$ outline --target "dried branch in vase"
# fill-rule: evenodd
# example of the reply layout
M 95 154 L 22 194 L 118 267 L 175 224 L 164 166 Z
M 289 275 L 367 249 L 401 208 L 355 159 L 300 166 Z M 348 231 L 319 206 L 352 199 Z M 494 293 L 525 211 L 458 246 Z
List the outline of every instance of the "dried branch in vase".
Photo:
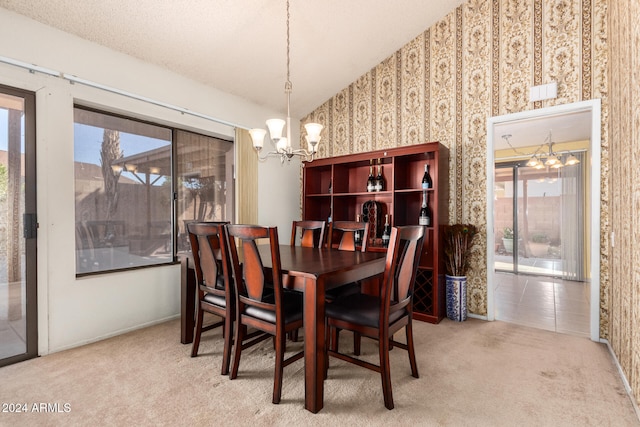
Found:
M 466 276 L 469 265 L 469 260 L 474 242 L 474 238 L 477 233 L 476 226 L 469 224 L 456 224 L 452 225 L 448 225 L 444 227 L 444 246 L 446 274 L 453 276 Z

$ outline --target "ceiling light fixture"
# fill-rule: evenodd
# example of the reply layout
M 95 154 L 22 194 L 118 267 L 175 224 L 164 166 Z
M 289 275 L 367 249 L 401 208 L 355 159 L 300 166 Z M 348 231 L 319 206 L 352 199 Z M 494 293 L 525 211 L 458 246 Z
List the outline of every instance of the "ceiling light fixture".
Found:
M 550 131 L 548 136 L 543 143 L 534 153 L 527 162 L 526 165 L 538 169 L 542 169 L 546 167 L 549 167 L 557 169 L 566 166 L 571 166 L 579 163 L 581 161 L 570 152 L 569 152 L 565 162 L 563 163 L 561 159 L 561 155 L 554 152 L 553 147 L 552 135 Z M 504 134 L 502 136 L 513 151 L 523 156 L 524 154 L 517 151 L 511 144 L 509 140 L 512 136 L 511 134 Z M 548 146 L 548 152 L 545 154 L 539 154 L 541 149 L 545 148 L 545 146 Z
M 305 125 L 307 134 L 305 137 L 307 144 L 307 149 L 293 149 L 291 143 L 291 138 L 290 97 L 292 90 L 292 84 L 290 80 L 290 72 L 289 68 L 290 60 L 290 25 L 289 0 L 287 0 L 286 4 L 287 52 L 286 50 L 287 62 L 286 66 L 287 78 L 285 85 L 285 89 L 287 108 L 287 116 L 286 121 L 281 119 L 270 119 L 266 121 L 271 141 L 275 147 L 275 151 L 270 151 L 266 153 L 264 157 L 260 155 L 264 142 L 267 131 L 264 129 L 252 129 L 249 131 L 252 139 L 254 149 L 256 150 L 259 160 L 263 161 L 270 157 L 279 157 L 281 162 L 289 161 L 294 156 L 300 156 L 303 161 L 311 162 L 316 154 L 318 145 L 321 138 L 320 134 L 324 126 L 317 123 L 309 123 Z M 286 124 L 286 134 L 283 136 L 283 129 Z

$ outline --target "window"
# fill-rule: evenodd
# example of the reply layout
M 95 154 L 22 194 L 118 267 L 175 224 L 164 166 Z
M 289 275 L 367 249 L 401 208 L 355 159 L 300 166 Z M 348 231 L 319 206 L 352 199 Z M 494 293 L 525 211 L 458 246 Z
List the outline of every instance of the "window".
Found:
M 231 142 L 96 111 L 75 107 L 74 112 L 75 201 L 76 237 L 76 275 L 169 263 L 174 260 L 175 250 L 188 250 L 185 223 L 195 220 L 224 220 L 232 217 L 233 186 L 232 182 L 233 146 Z M 176 154 L 175 174 L 172 161 L 174 146 Z
M 176 148 L 177 204 L 178 251 L 184 251 L 191 250 L 187 235 L 186 224 L 193 221 L 230 221 L 233 217 L 233 166 L 234 154 L 232 142 L 183 131 L 176 130 Z

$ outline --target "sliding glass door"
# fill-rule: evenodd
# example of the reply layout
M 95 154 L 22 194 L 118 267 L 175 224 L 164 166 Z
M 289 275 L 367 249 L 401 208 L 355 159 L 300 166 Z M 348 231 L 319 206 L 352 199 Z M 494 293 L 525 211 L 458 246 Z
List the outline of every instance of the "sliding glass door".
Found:
M 34 94 L 0 86 L 0 366 L 37 356 L 36 264 L 35 176 L 35 105 Z
M 584 280 L 585 219 L 584 214 L 584 181 L 582 163 L 557 169 L 547 167 L 539 169 L 526 166 L 523 161 L 495 165 L 495 211 L 494 224 L 496 244 L 495 267 L 496 271 L 554 276 L 572 280 Z
M 496 215 L 495 219 L 496 229 L 496 270 L 517 273 L 557 276 L 562 276 L 562 262 L 561 258 L 563 190 L 560 170 L 548 168 L 536 169 L 521 163 L 510 163 L 496 166 Z

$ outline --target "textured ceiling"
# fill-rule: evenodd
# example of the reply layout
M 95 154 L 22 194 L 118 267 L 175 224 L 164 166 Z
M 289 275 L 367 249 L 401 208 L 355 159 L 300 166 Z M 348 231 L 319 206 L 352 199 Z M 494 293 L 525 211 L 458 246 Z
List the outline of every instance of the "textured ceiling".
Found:
M 284 83 L 286 79 L 286 0 L 0 0 L 0 6 L 66 32 L 165 68 L 208 85 L 280 111 L 285 111 Z M 461 4 L 464 0 L 292 0 L 290 8 L 291 55 L 290 72 L 293 89 L 291 100 L 292 117 L 301 118 L 379 63 Z

